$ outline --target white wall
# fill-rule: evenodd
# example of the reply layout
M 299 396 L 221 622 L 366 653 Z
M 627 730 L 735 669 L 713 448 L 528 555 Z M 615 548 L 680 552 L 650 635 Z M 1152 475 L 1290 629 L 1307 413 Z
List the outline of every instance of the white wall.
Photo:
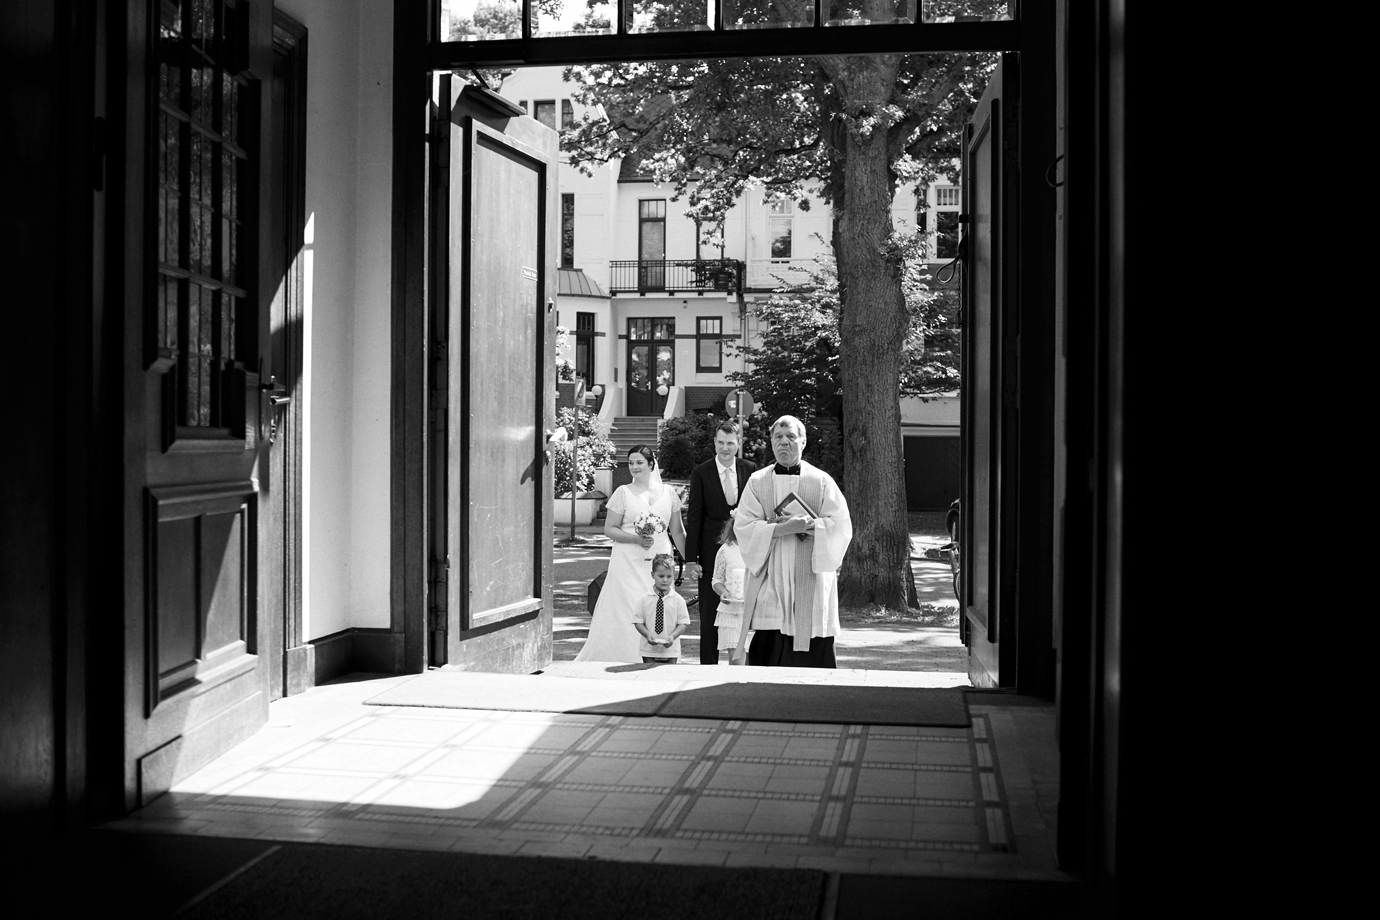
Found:
M 392 5 L 358 0 L 278 0 L 277 6 L 309 29 L 306 203 L 309 225 L 304 254 L 307 299 L 304 338 L 303 413 L 305 438 L 303 524 L 304 636 L 315 639 L 351 627 L 389 626 L 389 482 L 391 175 L 391 93 Z
M 956 432 L 961 422 L 961 400 L 954 392 L 925 398 L 917 397 L 902 397 L 900 401 L 901 418 L 903 430 L 913 426 L 920 429 L 952 428 Z M 907 430 L 908 434 L 918 433 Z

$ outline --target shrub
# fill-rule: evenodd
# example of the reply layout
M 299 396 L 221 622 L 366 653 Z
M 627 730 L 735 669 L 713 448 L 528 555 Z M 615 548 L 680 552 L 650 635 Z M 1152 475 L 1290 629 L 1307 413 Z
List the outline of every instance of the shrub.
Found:
M 699 413 L 694 415 L 666 420 L 661 429 L 657 458 L 663 477 L 678 478 L 687 478 L 696 465 L 714 456 L 713 438 L 717 425 L 723 420 L 710 413 Z
M 579 409 L 578 475 L 577 490 L 582 493 L 593 489 L 595 470 L 614 467 L 615 445 L 606 435 L 597 431 L 594 423 L 596 416 L 587 410 Z M 554 490 L 557 497 L 571 492 L 572 462 L 575 445 L 569 437 L 553 447 L 554 479 Z M 575 408 L 567 407 L 557 411 L 557 424 L 566 429 L 569 436 L 574 434 Z

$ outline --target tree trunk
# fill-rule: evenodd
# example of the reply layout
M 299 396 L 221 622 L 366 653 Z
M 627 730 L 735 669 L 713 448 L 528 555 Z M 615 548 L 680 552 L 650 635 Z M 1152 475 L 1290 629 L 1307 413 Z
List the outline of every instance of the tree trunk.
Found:
M 892 56 L 831 59 L 825 66 L 839 91 L 848 127 L 842 133 L 845 164 L 843 207 L 837 210 L 836 254 L 843 299 L 840 360 L 843 406 L 844 492 L 850 507 L 855 532 L 839 581 L 840 604 L 848 607 L 874 603 L 897 609 L 906 607 L 909 553 L 899 403 L 901 353 L 908 325 L 904 305 L 900 258 L 892 243 L 891 203 L 895 181 L 890 167 L 886 110 L 894 85 L 897 60 Z

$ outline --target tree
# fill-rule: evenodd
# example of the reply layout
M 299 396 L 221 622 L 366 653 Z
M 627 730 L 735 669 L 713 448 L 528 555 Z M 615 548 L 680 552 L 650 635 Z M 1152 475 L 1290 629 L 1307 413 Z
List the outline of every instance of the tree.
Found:
M 819 416 L 838 417 L 841 409 L 840 354 L 841 337 L 839 320 L 842 312 L 836 271 L 831 260 L 821 260 L 808 274 L 808 280 L 783 289 L 755 309 L 763 328 L 757 345 L 730 343 L 729 347 L 745 357 L 749 370 L 729 373 L 729 379 L 746 387 L 768 415 L 792 414 L 806 421 Z M 915 255 L 908 257 L 902 285 L 910 327 L 903 348 L 899 387 L 901 396 L 922 396 L 955 390 L 959 385 L 959 345 L 957 329 L 957 298 L 952 291 L 931 289 L 929 273 L 920 255 L 921 244 L 917 237 L 910 242 Z
M 558 497 L 570 494 L 573 473 L 576 487 L 582 496 L 593 488 L 595 470 L 614 467 L 616 448 L 612 441 L 601 431 L 594 414 L 583 408 L 563 407 L 557 412 L 557 424 L 569 433 L 569 437 L 553 446 L 553 493 Z M 578 456 L 575 449 L 574 436 L 577 410 L 579 426 Z
M 835 467 L 831 438 L 837 438 L 842 389 L 839 358 L 841 341 L 839 285 L 832 260 L 821 260 L 810 273 L 807 281 L 782 290 L 756 309 L 762 328 L 757 346 L 729 345 L 745 357 L 749 371 L 730 373 L 729 378 L 749 390 L 768 420 L 789 413 L 807 425 L 807 459 L 842 479 L 845 471 Z M 959 357 L 956 324 L 957 303 L 951 292 L 931 289 L 929 274 L 923 260 L 923 244 L 917 235 L 908 241 L 902 285 L 910 327 L 903 350 L 899 387 L 901 395 L 914 396 L 952 390 L 958 387 Z
M 574 368 L 570 360 L 562 355 L 568 344 L 569 334 L 567 327 L 558 324 L 556 328 L 555 347 L 557 380 L 564 382 L 572 382 L 575 378 Z
M 841 389 L 845 490 L 853 512 L 856 535 L 838 584 L 843 604 L 905 606 L 909 549 L 902 467 L 899 402 L 903 362 L 911 329 L 903 288 L 907 242 L 892 226 L 890 206 L 902 181 L 929 182 L 952 171 L 966 122 L 996 62 L 993 55 L 881 55 L 586 66 L 566 70 L 582 104 L 604 106 L 606 122 L 585 122 L 563 138 L 563 149 L 577 166 L 636 155 L 643 171 L 688 199 L 687 213 L 713 228 L 749 187 L 764 187 L 769 198 L 794 200 L 808 209 L 807 189 L 815 189 L 832 208 L 832 243 L 838 276 L 838 377 Z M 758 20 L 804 21 L 814 4 L 798 0 L 757 0 L 749 4 Z M 676 1 L 657 9 L 663 25 L 702 16 L 703 4 Z M 888 22 L 895 16 L 894 0 L 860 0 L 856 17 Z

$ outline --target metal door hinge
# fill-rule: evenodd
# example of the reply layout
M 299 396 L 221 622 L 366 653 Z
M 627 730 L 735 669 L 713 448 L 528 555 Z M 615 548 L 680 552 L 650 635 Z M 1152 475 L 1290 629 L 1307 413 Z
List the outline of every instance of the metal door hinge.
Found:
M 92 132 L 91 167 L 92 173 L 93 191 L 102 192 L 105 188 L 105 177 L 109 143 L 106 119 L 99 116 L 93 119 Z

